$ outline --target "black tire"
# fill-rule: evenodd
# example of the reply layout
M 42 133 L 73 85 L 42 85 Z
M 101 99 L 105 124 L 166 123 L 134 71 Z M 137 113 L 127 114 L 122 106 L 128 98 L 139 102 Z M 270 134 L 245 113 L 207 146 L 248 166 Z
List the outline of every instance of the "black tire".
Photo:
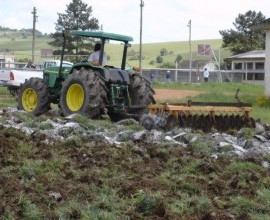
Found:
M 26 79 L 24 85 L 23 83 L 18 91 L 18 109 L 20 110 L 24 110 L 28 112 L 32 112 L 34 115 L 38 116 L 46 112 L 50 109 L 50 99 L 48 87 L 46 83 L 40 78 L 33 77 L 29 79 Z
M 156 102 L 153 96 L 154 96 L 155 92 L 154 91 L 151 87 L 151 83 L 143 77 L 139 75 L 135 74 L 133 74 L 130 78 L 131 83 L 130 86 L 130 96 L 132 105 L 144 106 L 141 108 L 134 110 L 130 110 L 129 113 L 135 113 L 140 115 L 144 113 L 147 113 L 148 111 L 147 107 L 151 104 L 155 104 Z
M 75 113 L 79 113 L 87 116 L 91 118 L 96 118 L 105 113 L 105 107 L 108 101 L 107 98 L 107 90 L 105 85 L 103 81 L 99 78 L 99 73 L 89 69 L 82 68 L 79 70 L 74 69 L 74 70 L 63 83 L 60 95 L 60 99 L 59 104 L 60 111 L 63 116 L 67 116 Z

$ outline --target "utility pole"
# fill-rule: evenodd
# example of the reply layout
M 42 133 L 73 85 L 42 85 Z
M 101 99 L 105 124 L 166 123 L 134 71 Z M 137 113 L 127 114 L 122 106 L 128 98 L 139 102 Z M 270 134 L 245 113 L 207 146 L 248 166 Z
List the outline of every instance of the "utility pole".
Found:
M 33 22 L 32 37 L 33 35 L 32 42 L 32 62 L 34 62 L 35 54 L 35 34 L 36 30 L 35 32 L 36 27 L 37 17 L 36 13 L 36 9 L 34 6 L 33 11 L 34 12 L 30 12 L 33 14 Z
M 192 60 L 191 45 L 191 20 L 189 20 L 189 22 L 187 26 L 189 27 L 189 82 L 191 82 L 192 65 Z
M 142 15 L 144 4 L 143 0 L 141 0 L 140 7 L 140 43 L 139 58 L 139 66 L 141 73 L 142 76 Z

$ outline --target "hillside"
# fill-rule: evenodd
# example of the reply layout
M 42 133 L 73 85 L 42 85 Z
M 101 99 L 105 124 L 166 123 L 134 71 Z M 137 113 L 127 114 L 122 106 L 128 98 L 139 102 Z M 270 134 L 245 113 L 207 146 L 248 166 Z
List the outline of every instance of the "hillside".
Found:
M 168 53 L 166 56 L 162 56 L 163 60 L 163 63 L 169 63 L 174 64 L 177 55 L 181 55 L 185 61 L 189 59 L 189 41 L 180 41 L 178 42 L 169 42 L 149 43 L 143 44 L 143 60 L 142 65 L 144 68 L 159 67 L 162 63 L 156 63 L 156 58 L 160 55 L 160 51 L 165 48 Z M 27 58 L 31 58 L 32 50 L 32 38 L 30 34 L 19 34 L 16 32 L 12 32 L 0 31 L 0 52 L 9 51 L 13 51 L 15 55 L 17 60 Z M 214 58 L 212 56 L 205 57 L 197 55 L 197 44 L 210 44 L 218 58 L 218 49 L 221 48 L 222 40 L 220 39 L 213 39 L 211 40 L 206 40 L 192 41 L 192 56 L 193 60 L 210 60 Z M 110 42 L 106 47 L 105 51 L 110 58 L 109 62 L 111 65 L 120 66 L 120 61 L 122 57 L 122 47 L 121 45 Z M 47 43 L 52 40 L 46 35 L 41 35 L 36 38 L 35 46 L 36 62 L 41 62 L 45 59 L 40 57 L 40 49 L 49 48 L 53 48 Z M 139 44 L 133 44 L 129 50 L 130 52 L 127 61 L 129 66 L 138 66 L 139 62 L 137 58 L 139 51 Z M 221 49 L 221 60 L 230 55 L 229 51 Z

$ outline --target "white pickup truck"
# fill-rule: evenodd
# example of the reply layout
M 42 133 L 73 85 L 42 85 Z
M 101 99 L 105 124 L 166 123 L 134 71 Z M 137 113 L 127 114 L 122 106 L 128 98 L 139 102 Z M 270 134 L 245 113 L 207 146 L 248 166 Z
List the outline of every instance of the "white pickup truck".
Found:
M 12 95 L 16 95 L 17 94 L 17 90 L 20 88 L 21 84 L 25 82 L 25 79 L 28 79 L 32 77 L 36 77 L 43 78 L 43 70 L 44 68 L 56 66 L 60 66 L 60 60 L 46 60 L 48 61 L 44 61 L 43 68 L 43 69 L 39 69 L 29 68 L 24 67 L 23 69 L 0 69 L 0 85 L 6 86 L 9 90 Z M 71 66 L 74 64 L 73 63 L 65 61 L 64 60 L 62 66 Z

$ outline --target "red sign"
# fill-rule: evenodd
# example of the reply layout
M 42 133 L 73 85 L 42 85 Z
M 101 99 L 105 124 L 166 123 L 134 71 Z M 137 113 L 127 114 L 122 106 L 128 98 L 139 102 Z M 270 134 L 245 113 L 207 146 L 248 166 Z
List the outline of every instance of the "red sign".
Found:
M 207 55 L 211 55 L 211 45 L 207 44 L 198 44 L 198 55 L 206 56 Z

